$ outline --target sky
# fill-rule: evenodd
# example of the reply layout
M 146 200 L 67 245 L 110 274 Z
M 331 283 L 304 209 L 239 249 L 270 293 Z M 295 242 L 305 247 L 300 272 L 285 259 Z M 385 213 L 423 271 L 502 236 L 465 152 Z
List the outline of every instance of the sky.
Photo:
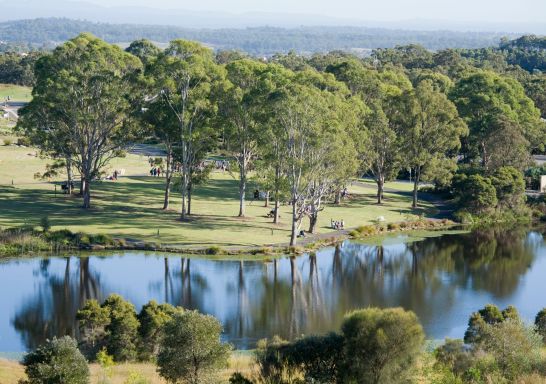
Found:
M 544 22 L 546 15 L 546 0 L 333 0 L 178 0 L 83 0 L 87 2 L 105 6 L 137 6 L 154 8 L 225 12 L 236 13 L 261 12 L 314 14 L 340 18 L 381 21 L 393 21 L 415 19 L 441 20 L 498 23 Z

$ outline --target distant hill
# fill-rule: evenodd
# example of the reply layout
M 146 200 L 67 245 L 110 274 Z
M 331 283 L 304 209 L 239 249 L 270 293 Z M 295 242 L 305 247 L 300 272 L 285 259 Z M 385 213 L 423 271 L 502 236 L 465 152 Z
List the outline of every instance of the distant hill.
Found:
M 386 48 L 413 43 L 420 44 L 429 49 L 436 50 L 447 48 L 477 48 L 497 46 L 502 36 L 515 37 L 517 35 L 488 32 L 423 31 L 395 30 L 380 28 L 350 27 L 335 27 L 331 26 L 287 28 L 261 27 L 238 29 L 233 28 L 217 29 L 196 29 L 171 26 L 99 23 L 62 18 L 38 18 L 40 19 L 8 21 L 0 23 L 0 41 L 15 44 L 29 44 L 34 47 L 51 46 L 65 41 L 82 32 L 89 32 L 111 43 L 125 43 L 142 38 L 146 38 L 156 42 L 165 43 L 176 38 L 181 38 L 199 41 L 217 49 L 235 49 L 244 51 L 254 55 L 266 55 L 293 50 L 302 53 L 325 52 L 335 50 L 351 50 L 357 52 L 377 48 Z

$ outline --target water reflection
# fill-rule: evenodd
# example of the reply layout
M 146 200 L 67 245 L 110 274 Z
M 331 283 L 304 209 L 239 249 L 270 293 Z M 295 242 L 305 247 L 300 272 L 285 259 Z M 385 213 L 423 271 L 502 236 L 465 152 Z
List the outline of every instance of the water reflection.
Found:
M 469 313 L 491 301 L 503 307 L 514 303 L 529 319 L 546 304 L 540 293 L 546 284 L 541 279 L 546 273 L 546 246 L 544 240 L 544 230 L 525 230 L 487 229 L 468 234 L 444 235 L 406 244 L 371 246 L 348 242 L 340 246 L 297 258 L 293 257 L 265 263 L 252 261 L 216 261 L 134 253 L 117 254 L 109 257 L 57 258 L 0 262 L 0 351 L 15 351 L 33 348 L 55 335 L 77 335 L 75 312 L 90 298 L 102 300 L 111 293 L 119 293 L 133 302 L 139 310 L 150 298 L 213 314 L 224 323 L 226 338 L 240 348 L 251 348 L 257 339 L 277 334 L 287 338 L 293 338 L 305 333 L 327 332 L 338 327 L 346 311 L 367 306 L 401 306 L 416 311 L 429 337 L 462 336 Z

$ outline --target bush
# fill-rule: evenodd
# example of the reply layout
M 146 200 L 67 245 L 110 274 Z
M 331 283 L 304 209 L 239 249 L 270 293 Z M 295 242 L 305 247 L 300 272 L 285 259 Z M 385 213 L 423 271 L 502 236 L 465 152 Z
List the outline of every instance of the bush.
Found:
M 329 383 L 335 383 L 339 374 L 339 369 L 344 360 L 343 355 L 343 348 L 344 340 L 342 336 L 336 333 L 332 333 L 324 336 L 310 336 L 299 339 L 283 348 L 283 354 L 288 364 L 302 371 L 306 382 Z
M 265 339 L 258 342 L 255 354 L 256 354 L 256 361 L 259 369 L 259 373 L 262 382 L 267 383 L 283 384 L 290 382 L 292 378 L 299 376 L 299 372 L 297 368 L 289 364 L 283 352 L 283 350 L 289 346 L 289 342 L 282 340 L 279 336 L 275 336 L 270 340 Z
M 502 311 L 496 306 L 488 303 L 483 309 L 473 313 L 469 319 L 468 326 L 464 336 L 464 342 L 470 344 L 479 344 L 481 341 L 487 325 L 492 325 L 503 322 L 508 319 L 519 320 L 519 315 L 515 307 L 511 306 Z
M 245 376 L 238 372 L 236 372 L 232 374 L 229 380 L 229 383 L 232 384 L 253 384 L 253 382 L 245 377 Z
M 537 315 L 535 319 L 535 323 L 536 331 L 542 336 L 544 344 L 546 344 L 546 308 L 543 308 Z
M 97 234 L 99 235 L 94 235 L 89 237 L 90 241 L 92 244 L 105 245 L 110 245 L 114 243 L 112 237 L 108 235 L 104 234 Z
M 474 360 L 470 350 L 464 346 L 463 340 L 459 339 L 446 339 L 444 344 L 436 349 L 434 354 L 438 365 L 441 365 L 446 367 L 457 376 L 461 376 L 472 367 Z
M 342 332 L 345 339 L 345 345 L 344 349 L 345 361 L 341 374 L 342 382 L 375 383 L 398 383 L 404 381 L 412 372 L 424 341 L 424 333 L 416 315 L 412 312 L 397 308 L 387 309 L 370 308 L 351 312 L 346 316 L 342 326 Z
M 138 316 L 139 326 L 138 330 L 139 336 L 139 360 L 148 361 L 155 359 L 157 356 L 161 339 L 164 335 L 163 328 L 166 323 L 172 319 L 172 317 L 177 310 L 176 308 L 169 304 L 159 304 L 153 300 L 143 306 Z
M 104 327 L 107 334 L 106 343 L 106 347 L 109 354 L 113 356 L 116 362 L 131 361 L 136 360 L 136 346 L 138 334 L 138 322 L 134 306 L 129 302 L 125 300 L 119 295 L 113 294 L 108 297 L 102 305 L 102 307 L 108 309 L 109 319 L 109 323 Z
M 205 253 L 208 255 L 220 255 L 224 253 L 222 249 L 223 248 L 221 248 L 217 246 L 211 246 L 205 250 Z
M 65 337 L 46 341 L 46 343 L 24 357 L 23 362 L 28 379 L 22 383 L 33 384 L 85 384 L 89 383 L 89 369 L 86 360 L 77 347 L 76 341 L 66 335 Z
M 480 213 L 496 207 L 498 200 L 496 194 L 496 190 L 490 178 L 485 177 L 476 174 L 458 179 L 456 183 L 455 182 L 456 193 L 459 198 L 459 202 L 461 206 L 467 209 L 472 213 Z
M 49 232 L 51 228 L 51 224 L 48 216 L 43 216 L 40 221 L 40 225 L 42 228 L 44 233 L 45 233 Z
M 208 378 L 214 374 L 216 369 L 227 366 L 227 361 L 231 350 L 231 346 L 220 341 L 222 327 L 216 318 L 193 311 L 176 312 L 170 321 L 165 324 L 165 336 L 161 342 L 157 362 L 159 374 L 168 381 L 174 383 L 184 380 L 192 384 L 204 383 Z
M 400 225 L 396 223 L 390 223 L 388 224 L 387 225 L 387 229 L 390 231 L 395 231 L 399 229 L 400 227 Z
M 82 309 L 78 310 L 76 317 L 80 332 L 80 348 L 85 355 L 89 360 L 93 360 L 101 349 L 106 346 L 106 327 L 110 322 L 110 314 L 108 308 L 101 307 L 97 300 L 88 300 Z
M 504 378 L 512 381 L 524 374 L 529 374 L 539 364 L 541 357 L 541 350 L 542 340 L 532 327 L 528 327 L 520 321 L 511 319 L 499 323 L 487 326 L 482 341 L 483 349 L 494 357 L 494 363 L 500 374 Z
M 3 139 L 3 143 L 5 146 L 9 146 L 12 145 L 13 141 L 11 139 L 5 138 Z
M 123 383 L 124 384 L 151 384 L 150 380 L 146 379 L 142 374 L 135 372 L 131 372 L 129 376 Z
M 19 137 L 17 140 L 17 145 L 20 146 L 31 146 L 31 142 L 29 138 L 25 137 Z

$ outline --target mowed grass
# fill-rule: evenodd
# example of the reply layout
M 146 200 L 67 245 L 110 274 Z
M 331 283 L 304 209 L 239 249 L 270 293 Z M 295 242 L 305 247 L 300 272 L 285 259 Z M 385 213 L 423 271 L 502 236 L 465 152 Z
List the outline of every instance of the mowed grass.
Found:
M 290 205 L 281 206 L 281 223 L 276 225 L 266 215 L 272 207 L 266 208 L 263 201 L 247 201 L 245 218 L 236 217 L 239 208 L 237 180 L 227 173 L 215 172 L 209 182 L 195 191 L 192 203 L 192 218 L 186 222 L 179 221 L 181 200 L 178 193 L 172 192 L 171 210 L 163 212 L 164 179 L 147 176 L 149 169 L 146 156 L 128 155 L 124 158 L 115 159 L 107 171 L 111 173 L 115 169 L 125 169 L 125 176 L 116 181 L 103 181 L 92 183 L 92 210 L 81 210 L 81 199 L 60 194 L 60 188 L 55 195 L 54 184 L 33 179 L 35 172 L 43 172 L 48 161 L 39 157 L 35 149 L 4 145 L 0 150 L 0 227 L 14 227 L 28 224 L 38 226 L 42 217 L 48 216 L 54 229 L 68 228 L 72 231 L 94 234 L 104 233 L 112 236 L 173 246 L 198 247 L 215 245 L 225 247 L 255 246 L 288 243 L 290 231 Z M 404 190 L 394 193 L 385 193 L 385 203 L 380 206 L 375 203 L 375 188 L 364 183 L 356 183 L 349 188 L 350 197 L 337 206 L 329 205 L 320 214 L 317 232 L 323 234 L 332 232 L 329 219 L 344 220 L 347 228 L 372 223 L 381 215 L 387 223 L 414 219 L 421 213 L 430 214 L 435 211 L 433 206 L 424 202 L 422 209 L 414 213 L 411 208 L 411 194 Z M 253 186 L 248 187 L 248 199 L 252 196 Z M 302 228 L 307 229 L 308 223 L 305 219 Z
M 10 101 L 25 102 L 29 102 L 32 97 L 32 88 L 28 87 L 10 84 L 0 84 L 0 102 L 3 102 L 9 95 Z
M 108 383 L 113 384 L 125 384 L 131 376 L 136 376 L 145 378 L 147 383 L 152 384 L 164 384 L 167 382 L 161 378 L 157 372 L 157 366 L 147 363 L 129 363 L 125 364 L 119 364 L 114 366 L 108 379 Z M 247 354 L 233 353 L 228 363 L 228 367 L 219 373 L 219 379 L 221 383 L 227 383 L 232 373 L 236 372 L 240 372 L 244 374 L 250 374 L 254 369 L 254 364 L 252 354 Z M 17 384 L 20 379 L 25 379 L 24 367 L 18 362 L 0 359 L 0 384 Z M 104 377 L 104 371 L 98 364 L 90 364 L 91 384 L 97 384 L 101 383 Z

